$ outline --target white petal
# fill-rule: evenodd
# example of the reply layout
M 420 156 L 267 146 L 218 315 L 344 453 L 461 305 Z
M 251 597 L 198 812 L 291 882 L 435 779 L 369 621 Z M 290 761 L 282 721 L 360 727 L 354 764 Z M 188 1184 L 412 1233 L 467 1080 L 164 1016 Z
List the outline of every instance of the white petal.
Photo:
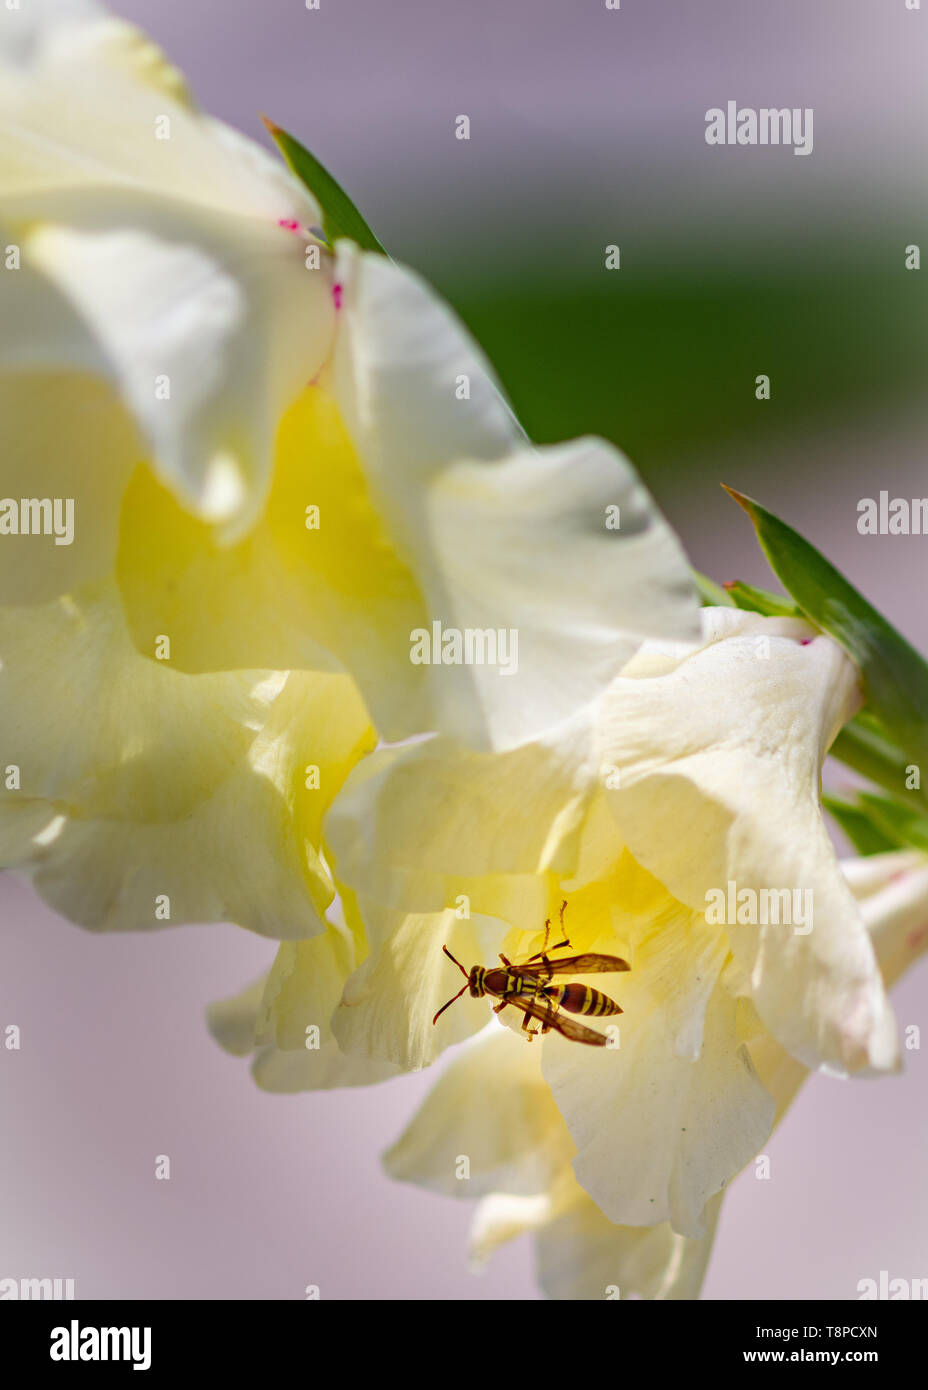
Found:
M 224 1049 L 239 1057 L 254 1053 L 252 1073 L 259 1088 L 276 1094 L 375 1084 L 398 1073 L 388 1064 L 341 1053 L 328 1024 L 355 956 L 347 933 L 329 922 L 324 933 L 311 939 L 282 945 L 270 974 L 232 998 L 211 1005 L 207 1015 L 211 1033 Z
M 839 867 L 822 818 L 819 796 L 820 769 L 830 742 L 859 702 L 856 669 L 827 637 L 814 638 L 804 624 L 723 610 L 707 610 L 707 644 L 660 675 L 635 679 L 639 657 L 613 686 L 602 705 L 600 760 L 618 770 L 617 784 L 605 793 L 621 836 L 637 859 L 681 900 L 700 912 L 730 883 L 758 894 L 780 889 L 812 894 L 812 926 L 727 924 L 726 929 L 744 981 L 764 1022 L 788 1050 L 811 1067 L 823 1061 L 850 1069 L 894 1067 L 897 1057 L 895 1027 L 865 926 Z
M 463 986 L 464 980 L 441 949 L 444 944 L 468 971 L 473 964 L 493 959 L 506 931 L 503 924 L 474 915 L 468 920 L 457 917 L 454 909 L 430 914 L 404 914 L 361 899 L 359 903 L 371 952 L 346 985 L 342 1002 L 332 1020 L 333 1032 L 344 1051 L 387 1061 L 405 1071 L 420 1069 L 434 1062 L 444 1048 L 473 1034 L 486 1024 L 491 1009 L 487 999 L 473 999 L 466 991 L 433 1026 L 432 1020 L 437 1010 Z
M 548 1191 L 526 1197 L 494 1192 L 480 1200 L 472 1220 L 468 1241 L 468 1248 L 473 1268 L 479 1270 L 499 1247 L 523 1235 L 539 1230 L 552 1220 L 552 1202 Z
M 590 440 L 532 450 L 518 434 L 480 355 L 451 314 L 414 275 L 376 256 L 339 244 L 338 273 L 345 295 L 336 338 L 334 388 L 380 505 L 421 581 L 432 621 L 457 632 L 503 632 L 511 646 L 496 649 L 496 662 L 427 665 L 436 727 L 477 747 L 513 747 L 570 717 L 617 673 L 646 635 L 686 639 L 698 635 L 696 600 L 688 568 L 678 543 L 626 460 L 604 441 Z M 385 692 L 368 692 L 378 723 L 389 726 L 375 705 Z M 608 508 L 620 508 L 620 528 L 608 526 Z M 457 399 L 456 388 L 466 378 L 471 398 Z
M 912 964 L 928 950 L 928 857 L 918 851 L 899 851 L 841 861 L 841 868 L 858 903 L 873 944 L 886 989 L 891 988 Z M 778 1125 L 810 1072 L 793 1057 L 761 1026 L 747 1042 L 755 1067 L 764 1086 L 776 1099 Z
M 207 1020 L 210 1033 L 225 1050 L 237 1057 L 247 1057 L 253 1052 L 256 1042 L 256 1031 L 266 986 L 267 976 L 263 975 L 237 994 L 211 1004 L 207 1011 Z
M 353 771 L 328 816 L 326 831 L 342 879 L 378 902 L 417 911 L 440 911 L 466 894 L 474 911 L 500 915 L 526 930 L 535 930 L 544 917 L 548 891 L 542 875 L 552 872 L 567 876 L 575 870 L 579 837 L 595 767 L 591 755 L 591 724 L 582 716 L 543 739 L 503 754 L 480 754 L 440 737 L 397 749 L 379 750 Z
M 4 455 L 0 471 L 0 593 L 4 604 L 40 603 L 111 574 L 117 550 L 121 496 L 138 458 L 139 442 L 130 418 L 106 383 L 100 379 L 68 372 L 51 374 L 26 373 L 0 374 L 0 412 L 4 433 Z M 0 313 L 4 307 L 4 285 L 16 275 L 0 273 Z
M 36 50 L 58 38 L 62 42 L 78 41 L 88 25 L 105 21 L 108 17 L 104 8 L 94 0 L 31 0 L 15 10 L 7 6 L 0 28 L 0 63 L 15 70 L 35 61 Z
M 155 48 L 129 25 L 107 19 L 62 25 L 53 9 L 33 35 L 25 66 L 0 65 L 0 210 L 22 247 L 24 274 L 40 272 L 57 287 L 85 328 L 84 367 L 107 372 L 141 427 L 158 474 L 202 517 L 240 531 L 259 511 L 268 485 L 277 420 L 326 358 L 334 325 L 330 268 L 305 269 L 305 236 L 279 225 L 292 222 L 304 227 L 319 221 L 316 205 L 263 154 L 222 133 L 218 124 L 200 116 Z M 158 138 L 157 122 L 168 120 L 169 138 Z
M 334 894 L 332 883 L 321 857 L 322 817 L 350 765 L 374 742 L 361 699 L 345 676 L 242 672 L 190 677 L 137 653 L 128 637 L 113 584 L 45 605 L 0 609 L 0 719 L 6 735 L 5 762 L 19 767 L 19 787 L 0 782 L 0 803 L 11 809 L 42 802 L 49 822 L 60 821 L 53 838 L 14 836 L 6 865 L 28 869 L 44 898 L 67 917 L 93 929 L 149 928 L 185 921 L 236 921 L 268 936 L 301 938 L 322 930 L 320 915 Z M 308 765 L 319 767 L 319 788 L 306 788 Z
M 920 852 L 901 851 L 842 862 L 842 868 L 849 884 L 859 902 L 863 918 L 871 935 L 886 988 L 891 988 L 908 968 L 928 949 L 928 857 Z
M 125 211 L 137 227 L 110 227 L 49 226 L 30 235 L 24 252 L 61 290 L 83 321 L 95 351 L 105 355 L 111 375 L 147 441 L 155 471 L 206 521 L 250 520 L 263 502 L 270 476 L 277 423 L 283 410 L 321 366 L 327 348 L 330 307 L 324 273 L 306 271 L 278 228 L 253 228 L 236 246 L 233 227 L 166 219 L 154 210 Z
M 719 982 L 706 1006 L 695 969 L 707 969 L 717 977 L 722 961 L 695 967 L 701 948 L 691 955 L 686 934 L 670 924 L 635 953 L 630 973 L 623 978 L 621 996 L 625 1013 L 618 1023 L 619 1045 L 595 1050 L 549 1035 L 544 1044 L 543 1070 L 579 1151 L 574 1167 L 578 1181 L 612 1223 L 637 1226 L 669 1222 L 683 1236 L 701 1236 L 705 1229 L 703 1211 L 712 1196 L 761 1149 L 773 1123 L 774 1103 L 755 1076 L 747 1050 L 737 1042 L 736 1004 Z M 698 1056 L 680 1049 L 681 1001 L 674 998 L 671 978 L 675 969 L 678 984 L 689 983 L 692 1009 L 706 1009 Z
M 714 1240 L 720 1197 L 712 1199 L 706 1211 L 706 1230 L 701 1236 L 688 1238 L 675 1232 L 668 1223 L 645 1228 L 613 1225 L 588 1198 L 577 1202 L 541 1229 L 536 1236 L 536 1262 L 540 1284 L 549 1298 L 561 1300 L 600 1299 L 692 1300 L 698 1298 Z
M 526 1195 L 546 1193 L 561 1171 L 568 1166 L 575 1150 L 540 1069 L 540 1047 L 525 1042 L 493 1023 L 465 1045 L 450 1062 L 405 1131 L 383 1159 L 389 1176 L 453 1197 L 472 1198 L 498 1192 Z

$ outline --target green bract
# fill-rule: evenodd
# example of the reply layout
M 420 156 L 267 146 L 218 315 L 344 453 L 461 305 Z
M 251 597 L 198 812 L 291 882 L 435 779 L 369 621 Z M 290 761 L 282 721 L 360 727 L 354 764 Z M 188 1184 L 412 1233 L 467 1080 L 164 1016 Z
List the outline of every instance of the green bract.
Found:
M 292 172 L 312 194 L 322 209 L 323 231 L 329 246 L 333 248 L 337 238 L 346 237 L 353 241 L 362 249 L 387 254 L 385 250 L 355 205 L 331 174 L 299 141 L 273 122 L 264 117 L 266 127 L 278 146 Z
M 849 726 L 835 743 L 834 754 L 897 795 L 919 788 L 909 786 L 908 770 L 928 766 L 928 664 L 897 630 L 803 537 L 756 502 L 729 488 L 729 492 L 751 517 L 761 545 L 773 569 L 803 615 L 842 646 L 861 671 L 862 686 L 870 718 Z M 738 592 L 731 593 L 740 606 L 754 606 L 740 602 Z

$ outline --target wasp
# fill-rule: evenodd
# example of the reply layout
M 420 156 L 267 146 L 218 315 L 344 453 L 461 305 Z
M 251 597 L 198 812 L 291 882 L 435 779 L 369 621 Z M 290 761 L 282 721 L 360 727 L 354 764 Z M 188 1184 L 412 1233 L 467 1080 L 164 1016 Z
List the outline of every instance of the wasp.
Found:
M 489 995 L 499 1000 L 492 1011 L 498 1014 L 510 1004 L 524 1013 L 522 1027 L 530 1040 L 553 1029 L 568 1039 L 595 1046 L 606 1046 L 607 1036 L 571 1018 L 564 1017 L 562 1010 L 586 1016 L 608 1016 L 622 1013 L 621 1007 L 601 991 L 579 983 L 551 984 L 554 975 L 624 972 L 631 968 L 624 959 L 609 955 L 590 953 L 551 959 L 549 953 L 572 945 L 566 937 L 549 949 L 550 922 L 545 921 L 545 940 L 542 949 L 522 963 L 513 963 L 500 953 L 501 966 L 488 968 L 476 965 L 468 972 L 444 945 L 443 950 L 465 977 L 466 983 L 434 1016 L 432 1023 L 468 989 L 474 999 Z M 564 931 L 565 900 L 560 907 L 560 925 Z M 532 1020 L 541 1024 L 540 1028 L 531 1028 Z

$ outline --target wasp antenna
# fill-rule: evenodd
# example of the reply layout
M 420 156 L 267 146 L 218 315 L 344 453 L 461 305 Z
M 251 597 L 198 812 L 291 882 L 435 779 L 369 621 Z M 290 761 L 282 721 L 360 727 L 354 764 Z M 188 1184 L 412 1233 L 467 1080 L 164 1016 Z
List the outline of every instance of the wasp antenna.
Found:
M 461 964 L 452 954 L 449 950 L 446 945 L 443 945 L 442 950 L 453 962 L 459 968 L 467 980 L 469 976 L 467 971 Z
M 564 916 L 567 905 L 567 900 L 563 900 L 561 904 L 559 912 L 559 918 L 562 931 L 564 926 Z
M 458 993 L 454 996 L 444 1005 L 440 1008 L 434 1016 L 432 1021 L 433 1027 L 437 1022 L 438 1017 L 465 992 L 468 987 L 467 982 Z

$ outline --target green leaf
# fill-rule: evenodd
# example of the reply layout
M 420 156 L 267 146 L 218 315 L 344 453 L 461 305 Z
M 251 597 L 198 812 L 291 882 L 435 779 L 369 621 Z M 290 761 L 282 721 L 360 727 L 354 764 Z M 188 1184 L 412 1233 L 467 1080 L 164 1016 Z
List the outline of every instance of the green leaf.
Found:
M 864 856 L 898 850 L 901 846 L 901 842 L 887 835 L 884 830 L 875 825 L 866 812 L 859 807 L 825 793 L 822 799 L 824 807 L 833 817 L 858 853 Z
M 700 572 L 693 569 L 691 573 L 703 606 L 734 606 L 732 599 L 723 587 Z
M 874 720 L 862 711 L 838 733 L 829 751 L 831 755 L 894 796 L 909 796 L 924 808 L 928 803 L 924 791 L 919 788 L 906 788 L 908 755 L 896 746 Z
M 928 851 L 928 817 L 894 800 L 871 793 L 863 792 L 858 797 L 859 808 L 869 816 L 871 823 L 888 837 L 895 838 L 899 845 Z
M 740 581 L 728 582 L 722 585 L 694 569 L 692 575 L 704 606 L 727 606 L 768 616 L 801 617 L 801 611 L 786 596 L 774 594 Z
M 294 175 L 302 182 L 319 204 L 322 212 L 322 230 L 331 248 L 340 237 L 350 238 L 362 249 L 387 254 L 385 250 L 353 202 L 325 167 L 296 139 L 264 116 L 264 123 Z
M 785 617 L 802 617 L 801 613 L 797 606 L 784 596 L 771 593 L 740 581 L 734 581 L 724 586 L 736 606 L 743 610 L 752 611 L 766 616 Z
M 807 617 L 842 646 L 860 670 L 867 705 L 908 757 L 908 762 L 928 771 L 928 664 L 897 630 L 803 537 L 756 502 L 729 488 L 729 493 L 742 506 L 752 520 L 761 545 L 777 577 Z M 904 780 L 895 790 L 905 793 Z

